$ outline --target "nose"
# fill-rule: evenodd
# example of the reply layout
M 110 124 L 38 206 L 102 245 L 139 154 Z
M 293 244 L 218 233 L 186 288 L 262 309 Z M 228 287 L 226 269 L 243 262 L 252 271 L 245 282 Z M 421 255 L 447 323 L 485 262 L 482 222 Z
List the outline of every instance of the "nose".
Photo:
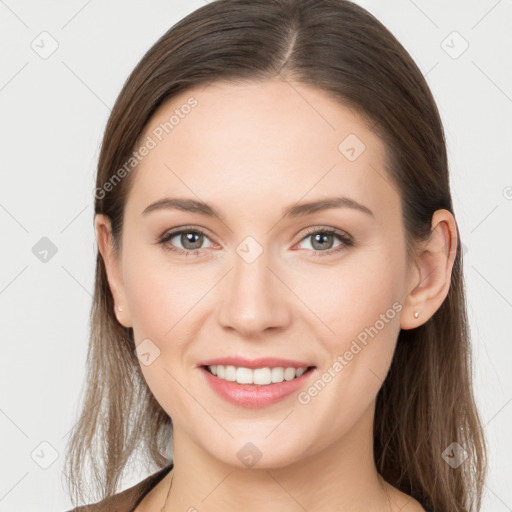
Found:
M 267 330 L 280 330 L 288 326 L 291 318 L 290 299 L 290 292 L 280 278 L 275 274 L 279 274 L 273 268 L 269 268 L 268 253 L 264 251 L 256 260 L 250 263 L 235 253 L 234 258 L 234 267 L 226 278 L 218 311 L 218 322 L 223 328 L 235 330 L 241 336 L 249 338 L 257 336 Z

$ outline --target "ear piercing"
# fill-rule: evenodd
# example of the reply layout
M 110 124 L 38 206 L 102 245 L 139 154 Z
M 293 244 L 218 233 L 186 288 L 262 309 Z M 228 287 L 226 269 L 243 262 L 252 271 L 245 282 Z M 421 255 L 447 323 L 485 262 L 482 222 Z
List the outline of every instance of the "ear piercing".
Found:
M 419 316 L 419 312 L 415 311 L 414 314 L 414 318 L 418 318 Z

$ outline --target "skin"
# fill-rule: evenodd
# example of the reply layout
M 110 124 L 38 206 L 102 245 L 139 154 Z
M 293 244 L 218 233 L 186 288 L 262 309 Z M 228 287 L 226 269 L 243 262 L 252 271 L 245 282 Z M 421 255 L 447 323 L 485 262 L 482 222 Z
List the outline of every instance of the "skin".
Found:
M 124 327 L 133 327 L 136 346 L 148 337 L 160 351 L 160 356 L 141 370 L 152 392 L 174 423 L 174 469 L 144 499 L 136 511 L 160 510 L 166 499 L 172 473 L 174 478 L 166 510 L 228 511 L 233 510 L 280 512 L 328 510 L 359 511 L 423 511 L 418 502 L 379 479 L 373 457 L 372 431 L 376 396 L 387 373 L 400 329 L 416 328 L 433 315 L 447 296 L 457 240 L 455 220 L 447 210 L 437 210 L 432 219 L 432 235 L 428 241 L 417 246 L 413 259 L 407 260 L 400 198 L 384 168 L 385 146 L 356 113 L 318 90 L 278 79 L 256 84 L 215 83 L 183 92 L 163 105 L 149 123 L 143 139 L 193 95 L 199 104 L 143 159 L 136 170 L 125 210 L 122 253 L 117 260 L 111 249 L 110 219 L 98 214 L 95 219 L 98 245 L 105 262 L 110 286 L 116 305 L 124 307 L 116 316 Z M 308 404 L 300 404 L 295 393 L 268 408 L 252 409 L 237 407 L 221 399 L 204 381 L 197 366 L 203 360 L 228 354 L 251 358 L 270 356 L 297 359 L 316 366 L 317 378 L 350 348 L 351 342 L 367 327 L 372 325 L 397 301 L 402 308 Z M 370 208 L 373 216 L 351 208 L 335 208 L 292 219 L 282 219 L 281 212 L 288 205 L 332 196 L 347 196 Z M 165 250 L 156 240 L 167 232 L 184 226 L 206 230 L 199 255 L 180 255 Z M 162 209 L 145 216 L 140 213 L 153 202 L 168 196 L 206 200 L 222 213 L 224 221 L 189 212 Z M 343 244 L 335 235 L 319 246 L 304 231 L 311 228 L 336 228 L 352 236 L 355 244 L 330 255 L 320 255 Z M 337 148 L 348 134 L 355 134 L 367 147 L 356 160 L 350 161 Z M 249 235 L 262 247 L 263 253 L 249 265 L 235 249 Z M 263 454 L 255 466 L 246 468 L 236 454 L 249 441 Z M 177 236 L 166 244 L 190 251 L 191 244 Z

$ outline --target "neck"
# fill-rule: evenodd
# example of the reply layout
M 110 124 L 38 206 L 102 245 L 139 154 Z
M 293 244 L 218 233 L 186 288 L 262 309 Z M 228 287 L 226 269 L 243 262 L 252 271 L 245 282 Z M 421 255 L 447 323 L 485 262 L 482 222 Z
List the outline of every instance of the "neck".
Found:
M 258 463 L 252 467 L 246 467 L 241 464 L 229 464 L 212 455 L 194 442 L 179 425 L 175 425 L 173 434 L 174 454 L 173 484 L 169 494 L 167 510 L 199 510 L 207 512 L 226 512 L 240 510 L 255 512 L 263 510 L 267 512 L 286 512 L 332 510 L 342 510 L 346 512 L 389 512 L 388 490 L 376 471 L 373 454 L 373 404 L 358 422 L 343 437 L 315 452 L 304 441 L 303 451 L 287 464 L 264 464 L 264 454 Z M 247 439 L 227 439 L 229 446 L 245 446 Z M 275 446 L 286 441 L 285 436 Z

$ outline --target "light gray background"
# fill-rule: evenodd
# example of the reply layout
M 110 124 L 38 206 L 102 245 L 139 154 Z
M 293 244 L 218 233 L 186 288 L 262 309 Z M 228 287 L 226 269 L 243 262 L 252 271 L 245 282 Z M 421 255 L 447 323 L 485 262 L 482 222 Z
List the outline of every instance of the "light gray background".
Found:
M 96 246 L 93 227 L 94 176 L 101 138 L 110 109 L 126 77 L 144 53 L 172 24 L 202 5 L 202 1 L 157 0 L 153 2 L 80 0 L 53 2 L 0 0 L 0 126 L 2 186 L 0 190 L 0 216 L 2 239 L 0 275 L 1 347 L 0 364 L 0 512 L 63 511 L 71 506 L 60 481 L 67 435 L 78 413 L 78 397 L 83 383 Z M 481 411 L 490 448 L 490 471 L 484 510 L 490 512 L 512 511 L 512 445 L 510 435 L 512 423 L 512 389 L 510 321 L 512 317 L 512 150 L 512 35 L 512 4 L 510 0 L 455 1 L 395 0 L 391 1 L 363 0 L 358 2 L 377 16 L 400 40 L 424 72 L 438 104 L 446 130 L 455 210 L 465 249 L 465 270 L 473 335 L 476 398 Z M 44 264 L 31 250 L 44 237 L 48 237 L 59 251 Z M 148 475 L 143 468 L 133 471 L 123 484 L 125 488 Z M 46 57 L 53 44 L 59 44 L 55 52 Z

